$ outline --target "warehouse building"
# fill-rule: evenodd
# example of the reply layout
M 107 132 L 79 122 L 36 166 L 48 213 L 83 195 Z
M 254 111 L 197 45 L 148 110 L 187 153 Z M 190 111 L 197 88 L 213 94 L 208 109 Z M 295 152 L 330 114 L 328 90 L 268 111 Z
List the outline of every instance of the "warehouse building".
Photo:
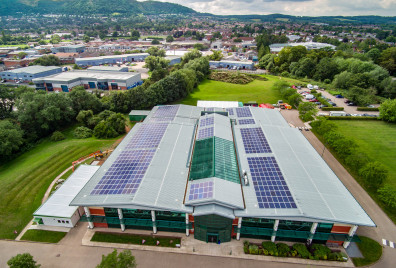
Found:
M 129 72 L 128 67 L 109 66 L 108 66 L 93 66 L 86 69 L 89 71 L 99 71 L 116 72 Z
M 0 72 L 0 77 L 4 80 L 9 81 L 13 81 L 18 80 L 24 82 L 30 82 L 34 79 L 36 78 L 48 76 L 60 73 L 62 72 L 62 68 L 61 67 L 53 66 L 41 66 L 37 65 L 35 66 L 31 66 L 17 69 Z
M 39 225 L 63 227 L 74 227 L 80 219 L 80 217 L 84 214 L 84 210 L 80 207 L 76 206 L 69 206 L 70 202 L 99 168 L 98 166 L 81 165 L 72 174 L 47 200 L 47 201 L 34 212 L 34 222 Z
M 142 84 L 141 76 L 140 73 L 105 71 L 71 71 L 69 72 L 64 72 L 60 74 L 34 79 L 33 82 L 36 86 L 36 90 L 45 90 L 49 92 L 58 91 L 68 92 L 77 86 L 84 86 L 85 89 L 118 90 L 124 90 L 132 88 Z
M 90 228 L 99 227 L 152 230 L 154 234 L 160 231 L 182 232 L 199 240 L 209 242 L 227 242 L 234 238 L 250 237 L 275 241 L 293 241 L 343 244 L 346 248 L 350 242 L 359 239 L 355 235 L 358 226 L 376 226 L 370 218 L 298 129 L 290 127 L 279 111 L 254 107 L 209 108 L 181 105 L 156 106 L 147 114 L 142 114 L 144 121 L 137 123 L 107 160 L 72 201 L 71 206 L 83 206 L 85 211 L 83 219 L 88 222 Z
M 145 58 L 149 56 L 149 54 L 147 53 L 138 53 L 134 54 L 114 55 L 108 56 L 94 57 L 80 58 L 76 58 L 75 61 L 78 66 L 97 66 L 107 64 L 120 64 L 128 62 L 135 62 L 144 61 Z
M 169 65 L 172 66 L 176 64 L 179 64 L 181 62 L 181 58 L 183 57 L 179 56 L 166 56 L 165 59 L 168 60 L 169 60 Z
M 51 49 L 52 53 L 83 53 L 85 50 L 85 45 L 69 45 L 71 46 L 66 46 L 52 47 Z
M 209 64 L 211 68 L 220 68 L 239 69 L 245 69 L 250 70 L 254 69 L 254 63 L 251 61 L 234 61 L 223 60 L 219 61 L 209 61 Z

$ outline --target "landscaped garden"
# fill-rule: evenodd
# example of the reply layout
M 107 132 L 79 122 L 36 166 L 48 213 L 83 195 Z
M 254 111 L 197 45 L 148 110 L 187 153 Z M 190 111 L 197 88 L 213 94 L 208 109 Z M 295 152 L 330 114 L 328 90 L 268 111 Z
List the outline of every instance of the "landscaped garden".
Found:
M 171 247 L 175 248 L 177 244 L 180 246 L 181 238 L 177 237 L 173 237 L 150 235 L 139 235 L 123 233 L 96 232 L 90 241 L 99 242 L 116 243 L 129 244 L 144 245 L 148 246 Z
M 355 266 L 365 266 L 373 263 L 377 261 L 381 258 L 382 252 L 382 247 L 379 243 L 374 240 L 367 237 L 361 236 L 359 236 L 361 242 L 357 243 L 358 247 L 360 251 L 364 257 L 362 258 L 352 258 L 352 260 Z
M 26 231 L 24 235 L 22 236 L 21 240 L 35 241 L 38 242 L 57 243 L 68 233 L 64 232 L 51 231 L 41 230 L 31 229 Z
M 304 244 L 296 243 L 291 246 L 284 243 L 276 243 L 269 241 L 265 241 L 260 244 L 251 243 L 248 241 L 244 241 L 244 250 L 245 254 L 261 255 L 279 257 L 288 257 L 308 259 L 315 260 L 319 260 L 340 261 L 344 262 L 348 260 L 347 255 L 339 250 L 332 250 L 324 245 L 318 244 L 313 244 L 308 247 Z

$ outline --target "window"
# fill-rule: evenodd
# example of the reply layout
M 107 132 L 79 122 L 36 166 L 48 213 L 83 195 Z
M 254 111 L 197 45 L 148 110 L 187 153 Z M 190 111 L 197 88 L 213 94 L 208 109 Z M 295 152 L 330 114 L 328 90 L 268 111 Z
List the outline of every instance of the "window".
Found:
M 61 223 L 60 219 L 59 221 L 58 219 L 58 223 Z
M 65 223 L 64 219 L 63 221 L 62 219 L 62 223 Z
M 69 221 L 66 221 L 67 224 L 69 224 Z

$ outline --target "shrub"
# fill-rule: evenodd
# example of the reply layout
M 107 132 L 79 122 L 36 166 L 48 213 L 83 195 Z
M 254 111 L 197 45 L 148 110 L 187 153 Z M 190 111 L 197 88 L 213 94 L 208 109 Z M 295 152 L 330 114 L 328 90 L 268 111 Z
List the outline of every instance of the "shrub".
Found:
M 357 111 L 379 111 L 379 108 L 375 107 L 374 108 L 370 107 L 357 107 Z
M 249 253 L 251 254 L 258 255 L 259 253 L 259 247 L 256 245 L 249 245 Z
M 344 109 L 344 107 L 323 107 L 322 110 L 325 111 L 343 111 Z
M 331 82 L 331 80 L 329 79 L 324 79 L 323 83 L 324 82 L 326 84 L 330 84 Z
M 275 243 L 270 241 L 264 241 L 266 242 L 262 242 L 262 245 L 263 249 L 267 250 L 269 255 L 274 256 L 278 256 L 278 252 L 277 247 Z
M 359 174 L 362 178 L 367 186 L 368 187 L 373 189 L 376 190 L 381 186 L 386 179 L 388 175 L 388 171 L 384 165 L 379 162 L 375 161 L 376 162 L 371 162 L 367 163 L 364 167 L 359 170 Z
M 379 199 L 383 202 L 389 207 L 395 209 L 396 207 L 396 190 L 390 185 L 385 185 L 378 190 L 378 195 Z
M 245 239 L 244 244 L 244 252 L 245 254 L 249 254 L 249 241 L 246 241 Z
M 60 141 L 65 139 L 65 136 L 59 131 L 55 131 L 52 135 L 50 139 L 52 140 L 50 141 Z
M 78 139 L 83 139 L 91 137 L 93 133 L 91 129 L 81 126 L 83 127 L 77 127 L 74 131 L 74 137 Z
M 224 82 L 236 84 L 247 84 L 253 81 L 255 79 L 250 76 L 243 74 L 239 73 L 223 72 L 217 72 L 215 71 L 210 74 L 209 79 Z
M 311 257 L 312 257 L 312 256 L 304 244 L 297 243 L 293 245 L 293 249 L 297 251 L 297 255 L 302 258 L 307 259 Z
M 328 256 L 331 252 L 331 250 L 325 246 L 323 245 L 317 244 L 315 244 L 311 246 L 311 248 L 313 251 L 314 257 L 318 258 L 322 260 L 327 260 L 328 258 Z
M 277 246 L 278 254 L 279 256 L 284 257 L 288 257 L 290 255 L 290 251 L 291 251 L 289 246 L 287 244 L 281 243 L 279 243 L 275 246 Z
M 118 135 L 118 133 L 113 129 L 109 123 L 105 121 L 101 121 L 99 124 L 98 123 L 94 129 L 94 136 L 97 138 L 110 138 L 117 137 Z

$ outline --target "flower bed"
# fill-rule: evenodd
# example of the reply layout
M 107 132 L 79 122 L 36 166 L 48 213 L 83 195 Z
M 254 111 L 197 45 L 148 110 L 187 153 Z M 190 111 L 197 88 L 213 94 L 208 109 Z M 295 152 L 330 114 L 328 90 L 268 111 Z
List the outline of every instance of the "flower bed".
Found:
M 305 244 L 297 243 L 292 246 L 290 246 L 284 243 L 276 243 L 269 241 L 264 241 L 261 245 L 253 244 L 248 241 L 244 241 L 244 250 L 245 254 L 262 255 L 268 256 L 283 257 L 289 257 L 318 260 L 340 261 L 344 262 L 348 260 L 347 255 L 342 252 L 338 251 L 333 251 L 327 247 L 323 245 L 319 244 L 313 244 L 308 247 Z

